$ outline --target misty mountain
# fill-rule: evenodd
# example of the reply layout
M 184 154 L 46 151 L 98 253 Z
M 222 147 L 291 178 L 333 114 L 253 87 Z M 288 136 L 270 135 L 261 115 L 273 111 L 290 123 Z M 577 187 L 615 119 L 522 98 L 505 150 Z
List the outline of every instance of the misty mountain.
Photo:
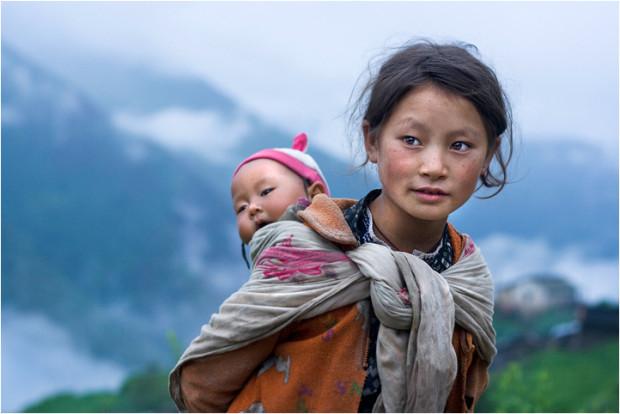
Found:
M 2 222 L 2 306 L 45 314 L 75 334 L 75 339 L 93 351 L 128 363 L 160 360 L 170 355 L 163 333 L 171 329 L 185 340 L 194 334 L 197 325 L 214 310 L 225 293 L 215 289 L 207 274 L 231 263 L 230 257 L 237 257 L 239 247 L 231 230 L 234 224 L 232 215 L 222 213 L 231 209 L 220 189 L 212 185 L 202 172 L 161 148 L 115 129 L 106 114 L 76 89 L 2 46 L 2 92 Z
M 203 140 L 212 146 L 197 157 L 195 151 L 180 152 L 179 156 L 196 164 L 199 169 L 207 167 L 207 177 L 217 177 L 214 184 L 224 186 L 227 193 L 229 182 L 220 179 L 220 174 L 230 175 L 237 163 L 250 154 L 264 148 L 277 147 L 289 147 L 293 136 L 304 130 L 293 124 L 286 131 L 260 118 L 236 102 L 217 86 L 215 81 L 206 81 L 190 75 L 175 75 L 165 71 L 102 57 L 91 57 L 50 63 L 59 74 L 88 95 L 89 99 L 117 120 L 119 114 L 138 119 L 155 117 L 159 114 L 180 111 L 202 117 L 214 117 L 217 121 L 217 128 L 213 126 Z M 371 176 L 341 161 L 314 144 L 313 137 L 310 135 L 310 153 L 317 161 L 328 178 L 334 196 L 359 198 L 369 190 L 375 181 Z M 233 142 L 225 144 L 227 150 L 218 157 L 213 156 L 226 141 Z M 242 131 L 235 132 L 235 125 L 243 125 Z M 300 106 L 299 111 L 306 110 Z
M 450 218 L 454 223 L 478 240 L 500 232 L 524 239 L 542 238 L 559 247 L 580 245 L 593 257 L 615 258 L 618 252 L 618 158 L 578 136 L 549 137 L 516 135 L 514 156 L 509 171 L 509 183 L 501 194 L 488 200 L 473 198 Z M 229 122 L 240 109 L 226 94 L 209 83 L 189 77 L 175 76 L 119 62 L 92 58 L 88 60 L 63 62 L 63 74 L 78 84 L 112 113 L 121 112 L 152 113 L 171 107 L 180 107 L 197 110 L 214 110 Z M 344 166 L 314 147 L 310 147 L 330 181 L 335 196 L 357 198 L 378 184 L 373 172 L 361 173 L 351 166 Z M 288 138 L 298 131 L 292 125 L 289 134 L 266 126 L 252 114 L 245 114 L 268 133 L 256 135 L 247 134 L 233 150 L 236 162 L 256 149 L 272 146 L 286 146 Z
M 44 314 L 74 334 L 75 341 L 94 353 L 131 365 L 171 359 L 164 332 L 175 331 L 183 344 L 190 340 L 226 296 L 246 279 L 247 273 L 240 257 L 240 248 L 229 199 L 230 174 L 238 161 L 259 148 L 290 145 L 290 139 L 298 130 L 284 131 L 259 119 L 207 81 L 98 61 L 56 74 L 2 44 L 2 308 Z M 514 181 L 501 195 L 489 200 L 472 200 L 452 217 L 457 227 L 478 239 L 501 232 L 526 239 L 541 237 L 558 246 L 580 245 L 594 256 L 617 257 L 618 201 L 617 158 L 610 161 L 598 149 L 576 139 L 558 141 L 532 140 L 519 149 Z M 217 120 L 221 132 L 228 125 L 242 125 L 234 139 L 222 134 L 205 135 L 204 140 L 215 148 L 230 138 L 224 157 L 208 157 L 214 154 L 171 148 L 145 136 L 151 130 L 138 128 L 141 122 L 159 120 L 174 107 L 176 113 L 207 114 Z M 349 174 L 350 166 L 315 147 L 310 147 L 337 196 L 360 197 L 373 185 L 374 179 L 365 180 L 362 174 Z

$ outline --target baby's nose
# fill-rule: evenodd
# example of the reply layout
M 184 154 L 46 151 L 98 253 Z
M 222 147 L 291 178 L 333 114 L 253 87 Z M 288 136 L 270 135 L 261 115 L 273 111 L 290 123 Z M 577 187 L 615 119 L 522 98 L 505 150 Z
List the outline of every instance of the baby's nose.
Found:
M 250 215 L 254 215 L 261 211 L 262 211 L 262 209 L 259 204 L 253 203 L 251 203 L 249 207 L 249 211 Z

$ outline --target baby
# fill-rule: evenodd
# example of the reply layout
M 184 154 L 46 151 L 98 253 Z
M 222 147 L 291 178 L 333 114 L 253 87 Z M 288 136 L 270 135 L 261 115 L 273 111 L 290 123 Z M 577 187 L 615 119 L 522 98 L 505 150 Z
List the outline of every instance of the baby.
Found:
M 278 148 L 266 149 L 259 151 L 242 161 L 234 171 L 231 187 L 231 193 L 233 205 L 236 215 L 238 232 L 243 244 L 248 244 L 256 231 L 265 226 L 278 220 L 290 205 L 302 200 L 311 200 L 316 194 L 323 193 L 329 195 L 329 188 L 327 182 L 316 161 L 309 155 L 305 153 L 308 145 L 308 140 L 305 133 L 301 133 L 294 138 L 292 148 Z

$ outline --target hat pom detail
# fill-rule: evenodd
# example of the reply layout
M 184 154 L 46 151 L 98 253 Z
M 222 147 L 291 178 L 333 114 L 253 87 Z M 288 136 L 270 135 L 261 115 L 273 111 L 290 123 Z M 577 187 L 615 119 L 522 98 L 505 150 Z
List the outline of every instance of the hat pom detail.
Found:
M 307 150 L 308 146 L 308 139 L 306 134 L 304 133 L 300 133 L 293 139 L 292 148 L 299 151 L 304 152 Z

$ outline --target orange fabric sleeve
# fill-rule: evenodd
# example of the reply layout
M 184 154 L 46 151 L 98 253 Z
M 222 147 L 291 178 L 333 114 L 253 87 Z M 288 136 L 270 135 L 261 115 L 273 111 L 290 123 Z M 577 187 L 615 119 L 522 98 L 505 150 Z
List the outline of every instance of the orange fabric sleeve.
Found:
M 272 352 L 279 338 L 279 334 L 275 334 L 244 347 L 227 353 L 191 360 L 185 363 L 181 368 L 180 378 L 181 394 L 187 410 L 191 412 L 225 412 L 230 404 L 241 390 L 257 368 Z

